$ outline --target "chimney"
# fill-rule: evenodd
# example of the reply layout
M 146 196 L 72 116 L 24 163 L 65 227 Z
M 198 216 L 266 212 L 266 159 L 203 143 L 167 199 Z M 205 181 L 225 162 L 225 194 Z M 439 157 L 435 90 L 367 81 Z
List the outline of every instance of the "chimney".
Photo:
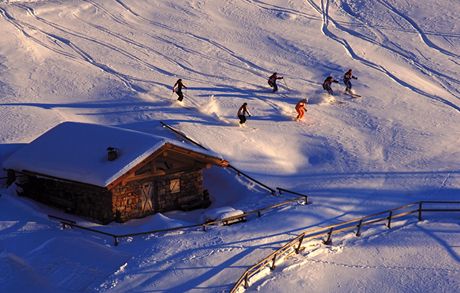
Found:
M 107 157 L 108 161 L 113 161 L 117 159 L 118 157 L 118 150 L 116 148 L 112 147 L 108 147 L 107 150 Z

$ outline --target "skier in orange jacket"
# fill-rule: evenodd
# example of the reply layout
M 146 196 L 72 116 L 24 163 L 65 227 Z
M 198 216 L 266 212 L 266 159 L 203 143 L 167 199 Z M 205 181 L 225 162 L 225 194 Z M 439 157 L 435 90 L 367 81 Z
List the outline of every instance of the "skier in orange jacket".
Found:
M 307 110 L 306 107 L 307 99 L 303 98 L 305 99 L 300 100 L 296 105 L 295 108 L 298 114 L 296 118 L 296 121 L 298 121 L 302 119 L 304 115 Z

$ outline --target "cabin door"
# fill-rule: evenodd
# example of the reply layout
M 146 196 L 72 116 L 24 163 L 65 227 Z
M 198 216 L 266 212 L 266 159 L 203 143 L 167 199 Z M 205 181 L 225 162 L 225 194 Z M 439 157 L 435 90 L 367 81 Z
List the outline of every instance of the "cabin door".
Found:
M 153 199 L 154 189 L 154 183 L 152 182 L 147 182 L 142 184 L 141 193 L 141 202 L 142 206 L 141 207 L 141 211 L 144 213 L 149 213 L 153 212 L 152 197 Z

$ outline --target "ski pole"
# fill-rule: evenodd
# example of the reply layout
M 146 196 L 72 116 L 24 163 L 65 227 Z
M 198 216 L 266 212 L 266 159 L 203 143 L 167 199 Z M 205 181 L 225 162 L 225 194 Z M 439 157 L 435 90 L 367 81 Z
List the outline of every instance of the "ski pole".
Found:
M 288 91 L 290 91 L 290 90 L 284 78 L 283 77 L 283 81 Z
M 176 89 L 174 86 L 173 88 L 171 96 L 171 100 L 173 98 L 175 93 L 176 93 Z

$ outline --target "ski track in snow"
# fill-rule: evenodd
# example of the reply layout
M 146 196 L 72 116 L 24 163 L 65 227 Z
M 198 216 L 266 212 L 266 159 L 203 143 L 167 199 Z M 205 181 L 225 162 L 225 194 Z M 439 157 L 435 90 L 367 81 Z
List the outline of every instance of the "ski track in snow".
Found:
M 453 88 L 449 88 L 442 79 L 445 79 L 458 85 L 460 85 L 460 80 L 443 73 L 424 64 L 417 60 L 417 59 L 413 53 L 404 49 L 386 37 L 380 30 L 368 25 L 345 6 L 344 11 L 353 18 L 357 20 L 360 24 L 366 27 L 374 33 L 374 35 L 377 39 L 377 41 L 356 31 L 353 31 L 343 26 L 337 22 L 336 25 L 339 29 L 349 34 L 359 38 L 377 46 L 381 47 L 404 59 L 406 63 L 416 67 L 420 72 L 424 73 L 426 77 L 435 79 L 439 85 L 453 96 L 460 99 L 460 89 Z M 451 91 L 455 90 L 456 94 Z M 450 59 L 450 60 L 455 62 L 454 60 Z
M 136 40 L 136 36 L 145 36 L 206 62 L 217 62 L 228 67 L 224 71 L 244 72 L 254 78 L 266 80 L 269 69 L 233 50 L 223 42 L 195 32 L 191 33 L 144 17 L 122 0 L 113 0 L 126 14 L 119 15 L 95 0 L 81 0 L 92 5 L 97 15 L 106 15 L 113 21 L 132 30 L 134 35 L 86 19 L 84 14 L 72 13 L 82 26 L 88 26 L 94 34 L 100 33 L 107 38 L 96 38 L 89 32 L 84 33 L 36 15 L 34 10 L 26 5 L 16 3 L 11 6 L 25 10 L 39 24 L 35 25 L 14 18 L 7 10 L 0 7 L 1 16 L 34 43 L 70 60 L 94 67 L 121 81 L 126 88 L 141 94 L 144 90 L 136 83 L 144 83 L 158 87 L 170 94 L 170 86 L 152 79 L 136 77 L 96 60 L 91 51 L 86 52 L 84 42 L 88 42 L 100 49 L 108 50 L 146 68 L 158 76 L 176 77 L 174 69 L 193 76 L 188 80 L 210 84 L 208 91 L 217 86 L 216 81 L 229 84 L 247 85 L 247 88 L 231 94 L 244 98 L 251 97 L 254 101 L 269 106 L 269 111 L 280 125 L 296 115 L 291 100 L 298 93 L 290 91 L 281 99 L 271 96 L 249 82 L 193 68 L 191 62 L 179 56 L 174 59 L 157 49 Z M 231 282 L 215 284 L 215 280 L 231 278 L 232 283 L 246 267 L 275 249 L 284 241 L 303 228 L 283 227 L 273 235 L 256 234 L 246 239 L 235 240 L 221 236 L 229 230 L 237 235 L 238 228 L 214 228 L 204 236 L 197 236 L 192 231 L 189 239 L 176 235 L 163 235 L 151 245 L 142 242 L 158 236 L 149 236 L 129 244 L 140 248 L 127 264 L 128 272 L 117 271 L 95 290 L 99 291 L 160 290 L 160 285 L 171 284 L 163 280 L 176 278 L 182 282 L 169 287 L 177 291 L 200 289 L 228 290 Z M 245 0 L 245 2 L 266 11 L 288 14 L 304 19 L 322 22 L 321 31 L 324 36 L 340 44 L 352 59 L 384 74 L 391 80 L 421 95 L 445 104 L 459 111 L 459 107 L 450 101 L 434 96 L 399 78 L 384 67 L 359 55 L 348 41 L 330 31 L 330 25 L 340 31 L 385 49 L 400 57 L 428 76 L 432 75 L 443 88 L 457 98 L 459 91 L 448 86 L 448 82 L 460 84 L 458 79 L 446 75 L 416 59 L 413 54 L 392 42 L 381 32 L 377 29 L 369 28 L 375 33 L 377 40 L 346 28 L 329 15 L 330 0 L 321 0 L 320 6 L 313 0 L 305 0 L 320 17 L 294 9 L 255 0 Z M 330 176 L 366 177 L 376 181 L 389 177 L 385 170 L 374 173 L 348 172 L 360 168 L 360 161 L 354 154 L 360 151 L 359 147 L 350 149 L 354 137 L 341 140 L 315 133 L 310 126 L 318 128 L 331 121 L 323 119 L 318 121 L 297 123 L 290 127 L 292 134 L 308 137 L 312 141 L 318 141 L 318 148 L 324 148 L 326 153 L 312 154 L 310 160 L 314 168 L 314 161 L 331 160 L 337 165 Z M 375 143 L 390 146 L 381 150 L 380 159 L 387 163 L 393 155 L 390 142 L 403 144 L 407 138 L 393 121 L 379 121 L 377 117 L 370 116 L 366 109 L 349 107 L 344 111 L 359 125 L 371 132 L 376 136 Z M 212 137 L 224 143 L 229 139 L 218 135 L 222 126 L 229 126 L 229 117 L 200 111 L 204 99 L 187 93 L 184 111 L 193 111 L 193 118 L 185 122 L 189 126 L 198 130 L 204 126 L 192 119 L 202 118 L 205 123 L 217 126 L 207 130 L 201 142 L 206 145 L 206 140 Z M 318 205 L 307 212 L 315 224 L 319 222 L 336 221 L 350 213 L 348 206 L 338 198 L 337 206 L 333 206 L 334 199 Z M 257 150 L 269 149 L 266 153 L 260 152 L 258 160 L 265 155 L 274 161 L 278 159 L 276 151 L 267 146 L 263 136 L 255 137 L 253 129 L 249 131 L 236 129 L 233 134 L 243 144 L 248 144 Z M 415 30 L 422 41 L 429 49 L 453 58 L 459 56 L 432 43 L 416 23 L 383 0 L 377 0 L 396 16 L 404 18 Z M 417 268 L 393 266 L 365 266 L 318 260 L 317 263 L 360 269 L 427 270 L 432 268 Z M 441 188 L 449 188 L 449 182 L 458 171 L 448 172 L 443 174 Z M 149 24 L 166 35 L 150 33 L 136 22 Z M 188 284 L 183 272 L 204 269 L 206 273 L 193 275 Z M 199 52 L 200 46 L 214 49 L 226 57 Z M 300 169 L 292 178 L 298 176 L 296 185 L 309 180 Z M 276 218 L 253 220 L 257 223 L 263 221 L 274 223 L 283 219 L 282 215 Z M 130 49 L 111 43 L 106 40 L 118 41 L 128 45 Z M 324 180 L 328 172 L 311 175 Z M 135 105 L 134 110 L 148 108 L 149 104 Z M 142 57 L 151 57 L 162 62 L 146 61 Z M 436 172 L 425 172 L 422 176 L 436 176 Z M 302 213 L 294 208 L 284 213 Z M 174 34 L 176 40 L 170 41 L 167 34 Z M 325 210 L 329 212 L 328 216 L 316 215 Z M 277 126 L 276 130 L 283 133 L 283 126 Z M 398 149 L 400 156 L 404 155 L 404 150 Z M 317 88 L 319 83 L 309 82 Z M 120 287 L 110 287 L 120 282 Z M 166 95 L 163 100 L 172 101 Z M 195 241 L 204 246 L 198 248 Z M 308 54 L 301 50 L 300 56 Z M 370 199 L 359 199 L 362 203 Z M 338 216 L 331 219 L 331 213 Z M 451 270 L 445 272 L 456 272 L 460 270 Z M 143 120 L 152 120 L 148 116 Z M 414 173 L 406 172 L 412 177 Z M 179 121 L 178 129 L 182 129 Z
M 432 42 L 430 40 L 420 27 L 417 24 L 417 23 L 408 16 L 399 11 L 396 7 L 390 4 L 390 2 L 383 0 L 377 0 L 380 4 L 386 7 L 390 11 L 406 21 L 417 33 L 420 39 L 423 43 L 426 46 L 442 54 L 452 57 L 456 58 L 460 58 L 460 55 L 454 53 L 442 48 L 438 46 Z
M 104 64 L 96 62 L 90 55 L 81 49 L 68 39 L 55 34 L 46 32 L 39 28 L 30 24 L 23 24 L 28 28 L 40 32 L 48 37 L 61 48 L 66 46 L 74 52 L 84 61 L 120 79 L 127 88 L 133 91 L 137 91 L 142 92 L 143 90 L 134 84 L 133 81 L 156 84 L 166 89 L 170 89 L 168 85 L 148 80 L 142 80 L 121 73 Z M 25 10 L 37 20 L 61 32 L 96 44 L 110 49 L 142 64 L 154 71 L 169 76 L 175 76 L 173 73 L 163 70 L 144 61 L 123 49 L 117 47 L 108 43 L 86 36 L 57 24 L 48 21 L 36 15 L 33 9 L 23 4 L 15 4 L 15 6 Z M 86 24 L 101 30 L 110 35 L 118 38 L 130 44 L 147 50 L 154 53 L 176 65 L 185 69 L 191 72 L 197 73 L 205 77 L 202 81 L 206 81 L 208 77 L 223 79 L 219 76 L 206 74 L 185 66 L 162 54 L 135 41 L 109 31 L 109 30 L 89 23 L 76 16 L 76 17 Z M 188 33 L 186 34 L 191 36 L 196 40 L 210 44 L 227 53 L 238 61 L 246 65 L 245 68 L 252 73 L 257 72 L 248 68 L 257 67 L 255 68 L 261 70 L 263 69 L 238 56 L 232 51 L 214 41 Z M 22 25 L 6 12 L 2 9 L 3 14 L 8 17 L 11 23 L 21 30 L 23 34 L 32 39 L 37 43 L 54 52 L 60 54 L 73 60 L 79 60 L 74 55 L 62 50 L 55 49 L 46 44 L 27 33 Z M 200 112 L 201 105 L 195 101 L 192 97 L 188 96 L 188 98 L 194 106 L 196 112 L 204 114 Z M 268 102 L 264 99 L 258 98 L 258 100 L 266 103 L 276 110 L 282 113 L 281 109 Z M 146 19 L 133 12 L 130 8 L 128 12 L 146 21 Z M 221 119 L 215 119 L 223 125 L 229 124 Z M 202 57 L 204 56 L 209 59 L 206 55 L 199 53 Z M 105 12 L 112 16 L 109 12 L 104 9 Z M 205 115 L 208 117 L 213 118 L 213 116 Z M 182 34 L 184 32 L 175 31 Z
M 446 86 L 444 81 L 440 80 L 440 78 L 445 79 L 460 85 L 460 80 L 456 79 L 441 72 L 425 65 L 420 62 L 415 58 L 414 54 L 410 52 L 405 50 L 387 38 L 382 32 L 375 29 L 371 26 L 367 26 L 370 29 L 375 32 L 377 36 L 383 40 L 379 42 L 376 42 L 371 38 L 366 37 L 356 31 L 352 31 L 342 26 L 337 22 L 335 22 L 335 26 L 341 30 L 355 36 L 388 50 L 402 58 L 409 64 L 416 67 L 419 71 L 423 73 L 429 78 L 435 79 L 436 82 L 445 90 L 453 96 L 459 99 L 460 90 L 456 89 L 457 88 L 452 89 Z M 356 15 L 349 13 L 351 15 L 363 25 L 366 26 Z M 399 49 L 396 50 L 387 45 L 387 43 L 391 44 Z M 452 90 L 455 90 L 457 94 L 453 93 Z
M 359 22 L 362 26 L 367 28 L 373 32 L 378 41 L 375 40 L 371 37 L 366 36 L 356 31 L 351 30 L 343 26 L 338 22 L 335 23 L 336 27 L 341 30 L 377 46 L 379 46 L 389 51 L 405 60 L 407 64 L 414 66 L 428 78 L 434 79 L 442 88 L 458 99 L 460 99 L 460 89 L 454 88 L 449 88 L 445 83 L 444 79 L 454 83 L 458 86 L 460 85 L 460 80 L 457 79 L 430 67 L 418 61 L 415 55 L 411 52 L 404 49 L 386 37 L 380 30 L 368 25 L 352 12 L 348 6 L 344 3 L 343 9 L 346 13 Z M 417 49 L 422 56 L 424 55 Z M 453 59 L 448 59 L 450 60 L 455 62 Z
M 359 62 L 384 74 L 389 78 L 400 85 L 410 90 L 428 98 L 442 103 L 452 108 L 458 112 L 460 112 L 460 107 L 454 103 L 448 100 L 441 97 L 432 95 L 420 89 L 401 79 L 381 65 L 377 64 L 358 55 L 350 44 L 346 39 L 339 37 L 330 31 L 328 27 L 329 19 L 336 28 L 341 27 L 328 15 L 329 5 L 329 0 L 321 0 L 321 8 L 312 0 L 305 0 L 312 8 L 323 16 L 321 30 L 324 35 L 339 43 L 346 51 L 350 57 Z
M 0 11 L 6 19 L 23 33 L 23 35 L 32 40 L 36 43 L 56 53 L 73 60 L 78 60 L 79 58 L 89 64 L 96 67 L 109 74 L 119 79 L 128 88 L 133 91 L 139 90 L 140 89 L 130 82 L 130 77 L 113 69 L 109 66 L 95 61 L 88 53 L 81 49 L 68 39 L 45 31 L 35 26 L 17 21 L 11 16 L 4 9 L 0 8 Z M 34 37 L 26 31 L 25 26 L 27 28 L 41 33 L 62 49 L 59 49 L 53 47 Z M 70 48 L 72 52 L 77 53 L 77 56 L 64 50 L 65 47 Z M 26 10 L 34 16 L 33 10 L 20 6 L 24 9 L 28 9 Z M 96 42 L 98 41 L 94 40 L 92 41 Z
M 460 272 L 460 269 L 445 268 L 429 267 L 410 267 L 406 266 L 386 265 L 365 265 L 357 264 L 339 263 L 332 261 L 319 260 L 315 259 L 311 259 L 307 258 L 304 262 L 305 265 L 308 265 L 308 263 L 331 265 L 339 267 L 351 268 L 356 269 L 365 269 L 363 270 L 371 269 L 375 269 L 379 270 L 383 269 L 387 270 L 410 271 L 441 271 L 445 273 L 456 273 Z
M 40 28 L 17 20 L 4 9 L 0 7 L 0 14 L 10 23 L 14 26 L 27 38 L 39 45 L 55 53 L 75 61 L 82 61 L 103 71 L 119 79 L 124 85 L 127 88 L 134 92 L 143 92 L 143 89 L 135 85 L 133 81 L 149 83 L 161 86 L 166 89 L 170 89 L 168 85 L 163 84 L 147 80 L 141 80 L 131 76 L 124 74 L 113 69 L 109 66 L 95 61 L 91 55 L 80 48 L 67 38 L 51 33 L 47 32 Z M 36 15 L 33 9 L 23 4 L 13 4 L 15 6 L 25 10 L 28 14 L 34 17 L 38 21 L 66 34 L 80 38 L 108 48 L 127 57 L 145 65 L 151 69 L 153 69 L 160 73 L 170 76 L 174 75 L 166 71 L 162 70 L 143 61 L 139 58 L 124 50 L 102 41 L 97 40 L 46 20 Z M 39 32 L 59 48 L 48 44 L 28 33 L 28 30 Z M 58 109 L 54 108 L 52 110 L 62 118 L 66 117 Z M 195 113 L 203 115 L 195 101 Z M 204 116 L 213 118 L 209 114 Z M 225 125 L 225 123 L 220 120 L 218 121 Z M 67 47 L 72 51 L 65 50 Z M 72 52 L 77 54 L 72 54 Z
M 292 14 L 296 16 L 311 20 L 319 20 L 320 18 L 312 14 L 312 15 L 301 11 L 276 5 L 271 4 L 256 0 L 243 0 L 246 2 L 256 6 L 262 9 L 270 11 L 274 11 L 288 14 Z
M 96 44 L 105 47 L 126 57 L 142 64 L 148 68 L 161 74 L 168 76 L 173 76 L 174 74 L 144 61 L 142 59 L 127 51 L 103 41 L 98 40 L 79 33 L 72 30 L 46 20 L 36 15 L 33 9 L 24 5 L 17 4 L 16 6 L 20 7 L 25 10 L 37 20 L 61 32 Z M 54 39 L 58 40 L 68 46 L 80 56 L 81 56 L 83 60 L 122 80 L 126 87 L 134 91 L 139 89 L 129 80 L 136 80 L 136 78 L 126 75 L 116 71 L 105 64 L 98 63 L 91 57 L 89 53 L 85 52 L 68 39 L 57 35 L 45 32 L 33 26 L 29 25 L 32 29 L 38 30 Z M 140 80 L 149 83 L 153 83 L 162 86 L 160 84 L 145 80 Z
M 148 19 L 137 13 L 121 0 L 116 0 L 117 3 L 122 6 L 125 11 L 135 17 L 142 21 L 144 21 L 153 25 L 181 35 L 185 35 L 201 42 L 208 44 L 225 52 L 238 61 L 242 63 L 245 67 L 240 67 L 240 69 L 244 69 L 249 72 L 265 79 L 265 75 L 269 73 L 269 71 L 244 58 L 244 57 L 238 55 L 230 49 L 219 43 L 210 39 L 188 32 L 181 31 L 155 21 Z M 218 76 L 214 76 L 212 77 L 221 78 Z M 262 76 L 261 72 L 266 74 Z M 219 60 L 220 63 L 223 60 Z

